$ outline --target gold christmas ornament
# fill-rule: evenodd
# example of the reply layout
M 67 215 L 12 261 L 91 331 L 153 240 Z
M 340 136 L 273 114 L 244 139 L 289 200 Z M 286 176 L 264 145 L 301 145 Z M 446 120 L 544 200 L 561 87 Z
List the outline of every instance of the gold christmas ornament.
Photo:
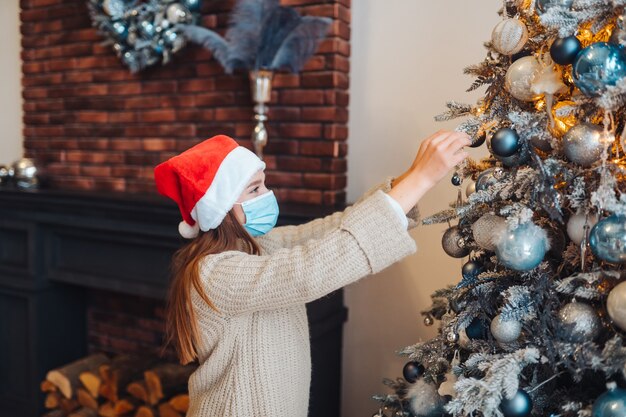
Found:
M 520 52 L 528 41 L 528 30 L 526 26 L 521 20 L 510 18 L 502 21 L 493 29 L 492 36 L 492 45 L 498 52 L 504 55 L 512 55 Z
M 542 66 L 534 56 L 527 56 L 519 59 L 510 66 L 506 74 L 505 81 L 505 87 L 510 94 L 515 98 L 521 101 L 530 102 L 543 98 L 543 94 L 537 94 L 532 91 L 532 84 L 535 78 L 542 70 Z

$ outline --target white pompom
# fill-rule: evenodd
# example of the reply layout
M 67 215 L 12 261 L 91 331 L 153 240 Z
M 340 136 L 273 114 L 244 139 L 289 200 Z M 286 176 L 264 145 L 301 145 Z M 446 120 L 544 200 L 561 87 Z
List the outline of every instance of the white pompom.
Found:
M 183 238 L 188 239 L 192 239 L 198 236 L 199 234 L 199 227 L 198 223 L 192 226 L 187 223 L 188 222 L 182 221 L 180 221 L 178 229 L 180 234 Z

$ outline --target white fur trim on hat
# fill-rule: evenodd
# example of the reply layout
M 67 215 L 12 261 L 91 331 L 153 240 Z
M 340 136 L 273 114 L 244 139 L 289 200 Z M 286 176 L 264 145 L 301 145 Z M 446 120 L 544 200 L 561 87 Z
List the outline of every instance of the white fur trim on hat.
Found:
M 199 229 L 198 223 L 192 226 L 183 220 L 179 224 L 178 229 L 179 233 L 183 238 L 188 239 L 193 239 L 199 235 L 200 227 Z
M 220 165 L 210 187 L 195 205 L 191 212 L 191 216 L 197 223 L 202 231 L 214 229 L 220 225 L 226 215 L 243 192 L 251 179 L 256 173 L 265 169 L 265 163 L 255 154 L 246 148 L 239 146 L 231 151 L 224 159 Z

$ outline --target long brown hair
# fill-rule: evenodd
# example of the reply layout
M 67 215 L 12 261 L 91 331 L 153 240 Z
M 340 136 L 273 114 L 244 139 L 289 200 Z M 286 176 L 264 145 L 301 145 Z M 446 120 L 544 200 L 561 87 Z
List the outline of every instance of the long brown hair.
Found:
M 200 232 L 199 236 L 176 252 L 173 257 L 171 266 L 173 279 L 169 293 L 166 316 L 166 335 L 165 346 L 171 343 L 174 347 L 182 364 L 186 364 L 195 360 L 197 356 L 198 329 L 191 298 L 192 288 L 196 291 L 209 307 L 217 310 L 202 288 L 199 271 L 199 263 L 205 255 L 215 254 L 231 250 L 242 250 L 241 242 L 243 242 L 243 250 L 248 253 L 257 255 L 261 252 L 255 240 L 250 236 L 231 211 L 217 228 L 206 232 Z

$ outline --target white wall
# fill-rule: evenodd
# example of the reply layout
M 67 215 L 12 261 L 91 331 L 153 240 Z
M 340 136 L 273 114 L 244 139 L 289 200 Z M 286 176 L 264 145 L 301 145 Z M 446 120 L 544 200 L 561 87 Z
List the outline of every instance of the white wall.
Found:
M 0 80 L 0 165 L 6 165 L 21 157 L 23 140 L 22 131 L 23 126 L 22 115 L 21 80 L 21 74 L 19 18 L 19 0 L 1 0 L 0 5 L 0 63 L 2 70 Z
M 445 109 L 445 102 L 452 99 L 469 103 L 475 102 L 479 95 L 464 92 L 473 80 L 462 73 L 464 67 L 481 61 L 486 54 L 482 43 L 489 39 L 492 29 L 500 19 L 496 12 L 503 3 L 499 0 L 464 1 L 460 0 L 354 0 L 352 4 L 352 41 L 348 173 L 348 200 L 353 201 L 368 188 L 386 176 L 399 174 L 410 165 L 422 139 L 441 128 L 454 128 L 458 122 L 437 123 L 432 118 Z M 418 243 L 418 253 L 378 275 L 364 280 L 347 288 L 346 297 L 350 318 L 345 328 L 343 361 L 343 417 L 371 417 L 377 404 L 370 399 L 373 394 L 387 392 L 381 382 L 383 377 L 399 377 L 406 360 L 394 354 L 401 348 L 433 336 L 436 328 L 425 328 L 419 312 L 429 306 L 431 293 L 436 289 L 458 281 L 462 262 L 448 257 L 441 248 L 440 242 L 445 226 L 418 227 L 412 234 Z M 456 198 L 456 190 L 446 178 L 420 202 L 421 212 L 427 215 L 446 208 L 448 203 Z M 483 151 L 473 151 L 473 156 L 480 156 Z

